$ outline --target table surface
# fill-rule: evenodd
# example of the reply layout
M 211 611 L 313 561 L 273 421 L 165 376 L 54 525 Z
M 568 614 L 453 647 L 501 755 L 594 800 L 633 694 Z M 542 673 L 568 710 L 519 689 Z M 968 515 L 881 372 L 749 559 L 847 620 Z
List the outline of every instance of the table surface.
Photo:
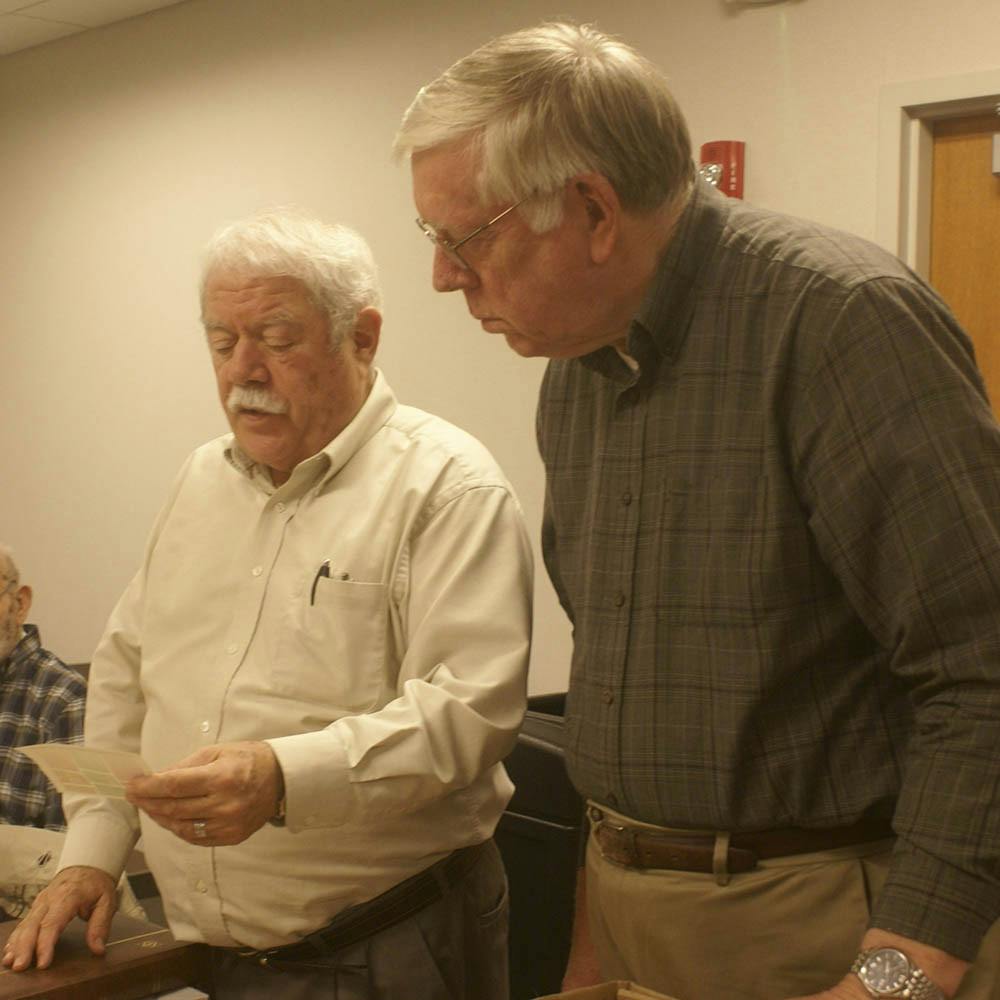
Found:
M 106 1000 L 131 1000 L 185 985 L 194 985 L 205 977 L 206 965 L 206 950 L 204 946 L 177 942 L 167 929 L 118 914 L 114 919 L 105 957 L 91 955 L 85 941 L 86 924 L 75 918 L 60 938 L 53 966 L 46 970 L 33 969 L 17 974 L 6 968 L 0 969 L 0 1000 L 24 1000 L 35 997 L 64 998 L 87 1000 L 100 997 Z M 17 922 L 0 922 L 0 946 L 4 944 Z

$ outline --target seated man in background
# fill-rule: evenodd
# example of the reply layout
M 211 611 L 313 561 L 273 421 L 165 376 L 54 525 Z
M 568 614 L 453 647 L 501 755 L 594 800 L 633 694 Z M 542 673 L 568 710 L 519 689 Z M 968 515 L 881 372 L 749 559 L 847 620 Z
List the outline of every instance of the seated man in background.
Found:
M 434 416 L 399 404 L 374 360 L 381 332 L 377 276 L 368 246 L 351 230 L 289 215 L 268 215 L 223 229 L 210 244 L 202 282 L 202 319 L 221 401 L 233 432 L 196 450 L 179 475 L 152 532 L 142 567 L 114 611 L 92 663 L 86 734 L 88 746 L 140 752 L 155 774 L 131 780 L 129 801 L 67 795 L 68 833 L 60 871 L 9 940 L 3 962 L 16 970 L 50 964 L 57 935 L 76 913 L 89 915 L 88 943 L 102 954 L 114 905 L 112 888 L 139 833 L 175 937 L 211 944 L 215 999 L 308 997 L 503 1000 L 507 995 L 506 882 L 492 834 L 513 789 L 501 762 L 513 746 L 524 712 L 530 625 L 531 555 L 519 505 L 496 463 L 478 441 Z
M 15 748 L 45 742 L 77 743 L 82 741 L 86 684 L 84 678 L 42 647 L 37 626 L 25 623 L 33 600 L 31 587 L 22 584 L 10 548 L 0 544 L 0 823 L 60 830 L 65 828 L 61 797 L 39 768 Z

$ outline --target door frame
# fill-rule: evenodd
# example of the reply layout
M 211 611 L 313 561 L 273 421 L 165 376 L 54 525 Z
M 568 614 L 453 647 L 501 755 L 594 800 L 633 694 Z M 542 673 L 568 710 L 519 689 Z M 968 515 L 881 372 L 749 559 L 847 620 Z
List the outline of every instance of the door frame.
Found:
M 951 77 L 920 80 L 882 86 L 880 91 L 879 110 L 877 193 L 876 200 L 876 239 L 881 245 L 895 254 L 924 278 L 929 277 L 932 179 L 933 127 L 938 120 L 988 113 L 1000 109 L 1000 73 L 1000 69 Z

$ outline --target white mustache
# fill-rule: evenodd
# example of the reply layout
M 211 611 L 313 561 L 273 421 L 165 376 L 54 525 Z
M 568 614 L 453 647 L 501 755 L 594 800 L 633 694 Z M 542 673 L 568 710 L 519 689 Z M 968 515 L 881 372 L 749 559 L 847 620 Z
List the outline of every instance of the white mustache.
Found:
M 288 406 L 286 402 L 274 396 L 269 390 L 259 387 L 249 387 L 236 385 L 232 388 L 226 399 L 226 409 L 235 414 L 241 410 L 253 410 L 275 414 L 282 414 L 288 411 Z

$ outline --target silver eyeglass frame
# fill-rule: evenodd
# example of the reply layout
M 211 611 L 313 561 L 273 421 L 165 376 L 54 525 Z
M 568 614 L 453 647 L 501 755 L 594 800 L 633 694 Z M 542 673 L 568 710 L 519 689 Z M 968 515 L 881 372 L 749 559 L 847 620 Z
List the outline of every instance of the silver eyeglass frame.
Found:
M 433 226 L 425 220 L 419 217 L 415 220 L 418 227 L 431 242 L 442 250 L 449 260 L 464 270 L 473 270 L 472 266 L 459 254 L 459 248 L 497 223 L 521 205 L 527 198 L 522 198 L 485 223 L 457 241 L 448 240 L 441 236 Z

